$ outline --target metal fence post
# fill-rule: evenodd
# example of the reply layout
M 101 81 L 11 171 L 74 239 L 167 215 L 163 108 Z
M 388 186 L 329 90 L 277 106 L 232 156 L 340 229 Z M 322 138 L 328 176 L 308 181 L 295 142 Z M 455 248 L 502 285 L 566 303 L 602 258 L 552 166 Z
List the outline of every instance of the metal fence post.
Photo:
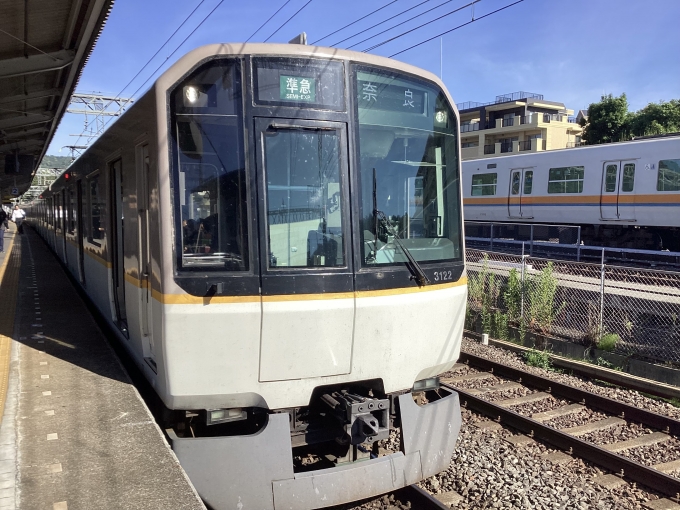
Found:
M 578 226 L 577 237 L 577 262 L 580 262 L 580 254 L 581 248 L 580 250 L 581 242 L 581 226 Z
M 521 275 L 521 298 L 520 319 L 520 323 L 523 323 L 524 319 L 524 307 L 525 285 L 525 276 L 526 258 L 524 254 L 524 242 L 523 244 L 522 258 Z
M 530 256 L 533 256 L 533 252 L 534 234 L 534 226 L 535 225 L 531 224 L 530 229 Z
M 493 245 L 494 229 L 494 225 L 495 224 L 491 223 L 490 230 L 490 251 L 493 251 Z
M 605 250 L 606 249 L 602 248 L 601 262 L 600 297 L 600 306 L 599 329 L 599 340 L 602 339 L 604 327 L 603 322 L 604 303 L 605 281 L 605 267 L 604 263 L 605 257 Z

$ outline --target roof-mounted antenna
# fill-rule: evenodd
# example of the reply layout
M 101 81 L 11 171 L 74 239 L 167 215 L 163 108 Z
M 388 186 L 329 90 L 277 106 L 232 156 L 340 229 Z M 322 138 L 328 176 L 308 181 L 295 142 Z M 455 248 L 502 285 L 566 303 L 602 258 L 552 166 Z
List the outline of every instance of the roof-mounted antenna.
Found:
M 296 44 L 307 45 L 307 36 L 306 32 L 302 32 L 302 33 L 292 39 L 287 43 L 291 44 Z

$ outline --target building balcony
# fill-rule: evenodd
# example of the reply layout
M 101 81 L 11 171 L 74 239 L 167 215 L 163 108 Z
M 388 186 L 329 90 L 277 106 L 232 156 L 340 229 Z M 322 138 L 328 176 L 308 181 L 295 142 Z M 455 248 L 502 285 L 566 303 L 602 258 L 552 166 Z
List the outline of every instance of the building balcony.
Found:
M 473 122 L 475 123 L 471 123 L 461 124 L 461 133 L 476 131 L 480 131 L 480 123 L 478 122 Z

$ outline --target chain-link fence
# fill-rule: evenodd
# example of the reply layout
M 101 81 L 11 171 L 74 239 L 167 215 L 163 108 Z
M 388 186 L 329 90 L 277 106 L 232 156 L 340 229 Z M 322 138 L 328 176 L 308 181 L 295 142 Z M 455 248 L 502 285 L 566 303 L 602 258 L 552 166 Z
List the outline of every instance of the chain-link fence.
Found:
M 512 255 L 468 249 L 466 253 L 469 289 L 467 328 L 484 331 L 501 338 L 516 338 L 532 333 L 560 338 L 625 355 L 632 355 L 662 362 L 680 363 L 680 273 L 619 267 L 600 264 L 554 261 L 524 255 Z

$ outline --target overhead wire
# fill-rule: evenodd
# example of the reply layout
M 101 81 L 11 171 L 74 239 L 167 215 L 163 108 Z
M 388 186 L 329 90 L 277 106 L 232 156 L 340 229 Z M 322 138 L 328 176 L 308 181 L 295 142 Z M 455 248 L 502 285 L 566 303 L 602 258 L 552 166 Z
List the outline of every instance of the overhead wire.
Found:
M 267 42 L 280 30 L 298 14 L 308 5 L 312 2 L 312 0 L 308 0 L 304 5 L 289 18 L 267 38 L 264 42 Z
M 466 4 L 447 13 L 436 18 L 404 32 L 400 34 L 390 38 L 382 42 L 361 51 L 367 52 L 377 48 L 388 43 L 404 36 L 419 29 L 432 23 L 440 20 L 475 4 L 482 0 L 474 0 Z
M 161 63 L 137 89 L 130 95 L 133 97 L 139 92 L 167 61 L 170 58 L 176 53 L 179 49 L 203 24 L 224 2 L 224 0 L 220 0 L 216 6 L 203 18 L 200 22 L 182 41 Z M 102 129 L 106 127 L 115 117 L 111 117 L 102 127 Z M 120 111 L 124 108 L 129 101 L 127 101 L 121 106 Z M 129 86 L 129 82 L 125 87 Z M 166 41 L 165 45 L 169 41 Z M 191 13 L 195 12 L 195 10 Z M 181 28 L 181 26 L 177 29 Z M 149 64 L 147 63 L 145 66 Z M 82 135 L 84 132 L 80 134 Z
M 331 33 L 312 42 L 311 44 L 314 45 L 323 40 L 341 31 L 376 13 L 394 3 L 398 0 L 394 0 L 389 3 L 363 16 L 339 29 L 338 29 Z M 430 1 L 426 0 L 424 1 Z
M 391 55 L 389 55 L 390 58 L 400 54 L 447 34 L 465 26 L 497 13 L 520 3 L 525 0 L 518 0 L 501 8 L 495 10 L 477 18 L 474 18 L 467 22 L 423 41 Z
M 113 97 L 119 97 L 153 60 L 188 21 L 205 1 L 206 0 L 201 0 L 199 3 L 191 12 L 180 24 L 175 30 L 158 49 L 147 61 L 133 77 L 128 82 L 119 93 Z M 106 110 L 114 101 L 110 101 L 103 107 L 102 112 Z M 84 129 L 74 144 L 75 146 L 85 133 Z M 99 113 L 94 117 L 93 122 L 102 114 Z M 124 104 L 121 109 L 125 106 Z
M 454 0 L 446 0 L 446 1 L 411 18 L 402 22 L 396 24 L 375 34 L 360 41 L 346 48 L 350 49 L 380 35 L 406 23 L 410 22 L 420 17 L 449 3 Z M 398 14 L 384 21 L 388 21 L 396 17 L 411 10 L 416 8 L 430 0 L 427 0 L 417 5 L 410 9 L 405 10 Z M 382 22 L 375 25 L 364 31 L 365 32 L 382 24 Z M 340 41 L 339 44 L 345 41 Z
M 260 26 L 245 42 L 249 42 L 252 37 L 258 32 L 277 14 L 292 0 L 287 0 L 280 8 L 261 25 Z

